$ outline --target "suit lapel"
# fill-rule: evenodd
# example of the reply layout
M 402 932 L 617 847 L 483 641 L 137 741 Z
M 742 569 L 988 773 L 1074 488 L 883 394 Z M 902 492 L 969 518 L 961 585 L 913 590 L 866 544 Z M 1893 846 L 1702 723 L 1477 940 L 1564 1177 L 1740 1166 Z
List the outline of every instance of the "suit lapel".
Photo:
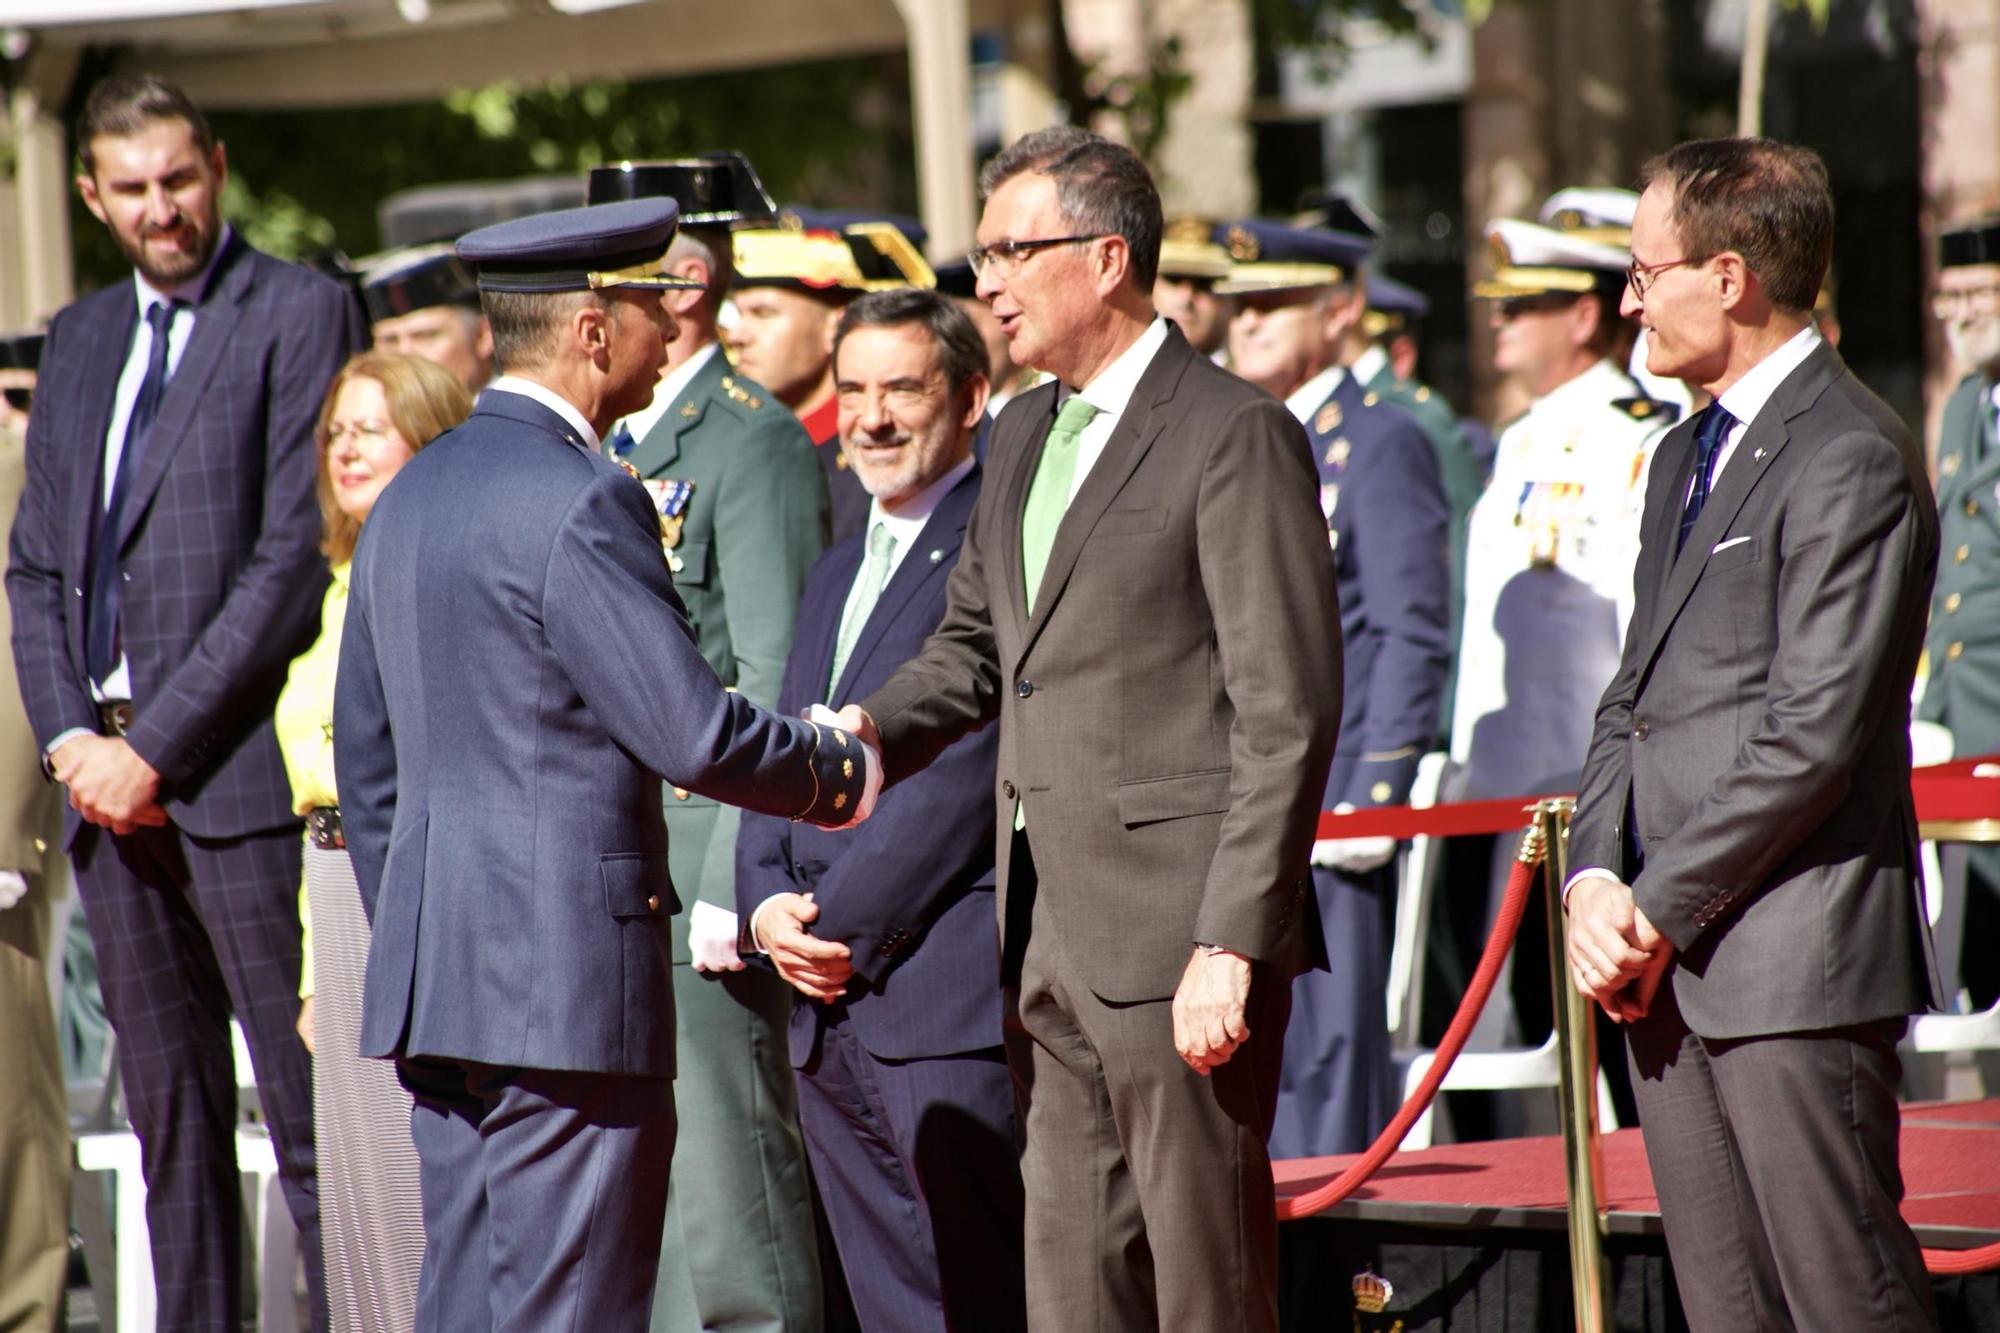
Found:
M 115 306 L 115 315 L 97 322 L 84 354 L 86 359 L 81 378 L 78 402 L 85 405 L 81 414 L 83 431 L 72 454 L 71 465 L 75 472 L 76 493 L 87 498 L 87 503 L 69 532 L 70 568 L 80 574 L 87 568 L 91 535 L 94 526 L 92 505 L 102 511 L 104 447 L 113 414 L 118 383 L 128 358 L 138 322 L 137 301 L 130 283 L 123 283 L 124 298 Z
M 979 485 L 979 469 L 976 464 L 940 501 L 882 591 L 854 643 L 840 679 L 830 695 L 836 707 L 844 701 L 859 672 L 903 607 L 959 548 Z
M 1696 585 L 1717 539 L 1726 532 L 1790 438 L 1787 421 L 1808 409 L 1843 368 L 1830 347 L 1822 344 L 1782 383 L 1744 433 L 1667 576 L 1660 603 L 1651 625 L 1645 658 L 1648 664 L 1657 655 L 1666 633 Z M 1684 486 L 1668 499 L 1676 514 L 1682 506 L 1674 503 L 1685 490 Z
M 195 305 L 194 328 L 162 399 L 158 415 L 131 476 L 132 494 L 124 500 L 119 533 L 120 548 L 129 541 L 162 481 L 170 461 L 189 434 L 208 383 L 230 345 L 241 316 L 241 305 L 254 282 L 246 243 L 233 234 L 204 295 Z
M 1018 632 L 1024 637 L 1029 619 L 1025 594 L 1025 572 L 1022 548 L 1022 524 L 1027 496 L 1055 417 L 1057 389 L 1052 385 L 1035 390 L 1022 400 L 1023 406 L 1014 416 L 1026 416 L 1021 429 L 1027 432 L 1030 443 L 1007 459 L 1011 469 L 1000 476 L 1001 493 L 999 511 L 1004 520 L 1004 531 L 999 534 L 1000 567 L 1004 583 L 998 603 L 1006 607 Z
M 1090 532 L 1172 417 L 1161 408 L 1172 400 L 1193 351 L 1171 324 L 1166 340 L 1139 381 L 1104 448 L 1061 520 L 1022 643 L 1021 656 L 1025 657 L 1058 602 Z M 1016 558 L 1018 562 L 1020 510 L 1014 510 Z

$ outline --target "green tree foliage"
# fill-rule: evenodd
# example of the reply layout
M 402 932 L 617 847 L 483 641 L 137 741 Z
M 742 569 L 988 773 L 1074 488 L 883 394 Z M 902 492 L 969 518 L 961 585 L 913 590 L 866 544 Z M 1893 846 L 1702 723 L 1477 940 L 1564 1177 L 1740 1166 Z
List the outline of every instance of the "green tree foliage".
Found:
M 450 91 L 433 104 L 306 111 L 214 112 L 210 122 L 227 147 L 231 178 L 224 199 L 224 214 L 257 246 L 289 259 L 339 248 L 355 257 L 381 248 L 375 209 L 383 198 L 400 190 L 432 184 L 577 173 L 606 162 L 734 147 L 746 152 L 780 202 L 869 203 L 914 212 L 906 65 L 900 58 L 868 57 L 639 82 L 552 80 L 535 88 L 508 83 Z M 104 229 L 77 204 L 73 218 L 80 289 L 118 279 L 129 271 Z

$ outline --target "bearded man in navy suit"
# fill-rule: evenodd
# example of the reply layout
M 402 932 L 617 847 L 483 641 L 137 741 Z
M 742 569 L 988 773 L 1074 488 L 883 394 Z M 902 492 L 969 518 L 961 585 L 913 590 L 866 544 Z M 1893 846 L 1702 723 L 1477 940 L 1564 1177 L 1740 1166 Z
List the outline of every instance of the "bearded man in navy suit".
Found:
M 988 726 L 954 742 L 930 768 L 900 785 L 859 833 L 831 835 L 777 818 L 745 815 L 738 848 L 738 906 L 757 946 L 798 993 L 789 1029 L 802 1128 L 859 1315 L 871 1333 L 1020 1328 L 1025 1324 L 1021 1184 L 1014 1144 L 1011 1088 L 1004 1054 L 994 882 L 996 728 Z M 936 629 L 982 476 L 972 451 L 988 392 L 984 347 L 966 314 L 934 291 L 908 290 L 864 295 L 845 311 L 835 334 L 834 362 L 840 443 L 852 471 L 874 498 L 865 528 L 827 551 L 810 574 L 779 702 L 787 714 L 824 699 L 837 706 L 879 687 Z
M 177 88 L 149 75 L 119 75 L 95 85 L 79 118 L 80 194 L 132 263 L 136 273 L 60 311 L 50 326 L 27 444 L 28 473 L 7 573 L 19 684 L 48 772 L 68 789 L 66 839 L 93 935 L 131 1123 L 141 1143 L 160 1326 L 182 1330 L 241 1328 L 240 1226 L 230 1014 L 244 1028 L 289 1207 L 301 1233 L 316 1326 L 324 1323 L 308 1056 L 298 1037 L 300 831 L 271 719 L 289 660 L 311 641 L 323 579 L 313 426 L 330 378 L 362 341 L 359 307 L 340 285 L 254 250 L 219 220 L 226 158 L 197 107 Z

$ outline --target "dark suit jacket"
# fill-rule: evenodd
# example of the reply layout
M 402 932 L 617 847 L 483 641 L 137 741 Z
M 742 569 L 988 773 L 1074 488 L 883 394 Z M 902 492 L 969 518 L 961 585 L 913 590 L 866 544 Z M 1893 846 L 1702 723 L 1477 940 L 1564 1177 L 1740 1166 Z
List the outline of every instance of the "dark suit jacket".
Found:
M 1419 760 L 1435 741 L 1451 654 L 1450 513 L 1436 450 L 1414 418 L 1346 375 L 1309 424 L 1336 569 L 1346 681 L 1338 741 L 1324 795 L 1328 808 L 1343 802 L 1362 808 L 1405 802 Z
M 681 565 L 673 577 L 704 657 L 722 681 L 762 708 L 775 706 L 805 576 L 826 545 L 828 502 L 824 474 L 800 420 L 758 384 L 737 377 L 718 349 L 626 458 L 645 479 L 673 479 L 693 484 L 675 554 Z M 674 878 L 691 903 L 696 898 L 733 911 L 738 810 L 680 788 L 667 803 Z M 675 962 L 691 963 L 684 915 L 674 931 Z
M 1850 374 L 1831 347 L 1820 346 L 1780 386 L 1738 442 L 1678 560 L 1672 554 L 1694 462 L 1695 420 L 1666 436 L 1651 467 L 1635 582 L 1636 606 L 1620 667 L 1599 708 L 1569 846 L 1570 866 L 1611 868 L 1631 883 L 1638 905 L 1679 951 L 1671 982 L 1688 1027 L 1707 1038 L 1731 1038 L 1834 1027 L 1911 1013 L 1936 1002 L 1936 975 L 1922 912 L 1917 833 L 1910 791 L 1909 701 L 1939 544 L 1922 454 L 1898 418 Z M 1628 810 L 1645 855 L 1633 879 Z
M 739 847 L 737 910 L 746 923 L 758 904 L 777 892 L 812 892 L 821 911 L 812 933 L 850 945 L 859 981 L 850 985 L 846 1007 L 853 1029 L 871 1054 L 896 1061 L 993 1048 L 1001 1044 L 998 945 L 994 899 L 994 773 L 998 747 L 997 728 L 990 725 L 956 742 L 925 771 L 884 794 L 868 824 L 852 832 L 829 832 L 765 816 L 745 815 Z M 778 709 L 790 716 L 825 698 L 837 708 L 887 681 L 898 665 L 918 652 L 945 612 L 947 584 L 980 489 L 977 466 L 943 498 L 880 596 L 830 694 L 828 680 L 840 618 L 863 557 L 865 533 L 830 549 L 811 572 Z M 790 1029 L 792 1061 L 801 1066 L 811 1057 L 824 1006 L 797 1000 Z
M 1064 933 L 1064 958 L 1107 1001 L 1158 999 L 1172 995 L 1195 942 L 1225 946 L 1291 975 L 1309 965 L 1320 942 L 1306 871 L 1338 722 L 1342 663 L 1333 569 L 1304 431 L 1278 401 L 1209 363 L 1172 327 L 1059 526 L 1033 614 L 1026 607 L 1020 532 L 1023 506 L 1056 410 L 1057 387 L 1049 384 L 1009 402 L 992 431 L 988 477 L 951 582 L 947 616 L 924 650 L 863 704 L 881 727 L 890 779 L 915 773 L 963 733 L 1000 718 L 996 825 L 1010 825 L 1017 797 L 1024 803 L 1041 899 Z M 1000 840 L 998 873 L 1005 958 L 1018 959 L 1028 928 L 1008 908 L 1010 839 Z
M 675 1032 L 667 922 L 677 905 L 670 880 L 659 778 L 767 812 L 842 823 L 860 796 L 859 748 L 852 738 L 764 712 L 724 689 L 698 651 L 663 558 L 656 512 L 646 492 L 616 465 L 593 453 L 557 414 L 524 396 L 488 390 L 467 423 L 412 458 L 376 503 L 355 555 L 336 693 L 335 757 L 347 843 L 374 931 L 364 995 L 363 1055 L 431 1056 L 533 1068 L 663 1076 L 672 1074 Z
M 136 717 L 128 741 L 162 776 L 162 801 L 176 825 L 200 837 L 232 837 L 292 822 L 291 795 L 271 716 L 289 661 L 313 639 L 325 577 L 315 485 L 314 425 L 331 377 L 363 339 L 357 309 L 344 289 L 328 279 L 264 255 L 231 234 L 195 307 L 195 325 L 147 439 L 123 511 L 121 637 L 129 662 Z M 29 477 L 14 535 L 7 585 L 14 612 L 14 650 L 23 695 L 40 745 L 73 728 L 99 728 L 84 654 L 86 574 L 94 509 L 100 507 L 103 449 L 116 389 L 139 320 L 133 285 L 121 280 L 59 312 L 49 328 L 28 442 Z M 67 833 L 73 839 L 80 820 L 68 811 Z

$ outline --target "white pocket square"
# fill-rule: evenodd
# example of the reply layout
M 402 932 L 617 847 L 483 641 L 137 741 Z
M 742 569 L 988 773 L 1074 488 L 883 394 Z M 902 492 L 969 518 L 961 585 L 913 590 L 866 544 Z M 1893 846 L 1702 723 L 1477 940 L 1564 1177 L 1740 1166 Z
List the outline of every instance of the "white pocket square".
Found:
M 1751 536 L 1739 536 L 1719 543 L 1712 547 L 1711 554 L 1716 554 L 1751 540 Z

